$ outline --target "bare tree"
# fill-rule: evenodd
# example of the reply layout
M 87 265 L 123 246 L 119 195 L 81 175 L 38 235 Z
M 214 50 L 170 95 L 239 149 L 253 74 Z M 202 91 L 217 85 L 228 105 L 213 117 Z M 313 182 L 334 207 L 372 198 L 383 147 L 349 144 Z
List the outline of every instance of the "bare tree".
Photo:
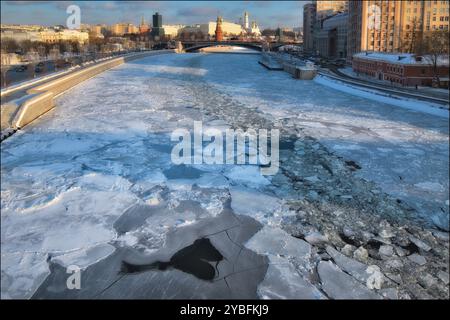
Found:
M 17 43 L 14 39 L 2 39 L 0 43 L 1 45 L 1 50 L 2 50 L 6 53 L 14 53 L 19 49 L 19 45 Z
M 406 25 L 406 29 L 402 30 L 401 42 L 400 47 L 401 52 L 412 53 L 416 53 L 416 51 L 420 49 L 420 45 L 422 41 L 421 39 L 423 34 L 421 30 L 421 23 L 415 16 L 410 23 Z
M 417 51 L 420 47 L 421 39 L 422 35 L 421 30 L 420 32 L 421 26 L 420 21 L 415 17 L 413 18 L 411 29 L 412 27 L 411 34 L 409 41 L 409 47 L 407 52 L 409 53 L 413 53 Z
M 449 34 L 447 30 L 436 30 L 426 35 L 423 42 L 424 52 L 428 55 L 433 68 L 434 77 L 439 87 L 440 83 L 438 68 L 439 66 L 439 60 L 444 56 L 448 56 L 449 52 Z

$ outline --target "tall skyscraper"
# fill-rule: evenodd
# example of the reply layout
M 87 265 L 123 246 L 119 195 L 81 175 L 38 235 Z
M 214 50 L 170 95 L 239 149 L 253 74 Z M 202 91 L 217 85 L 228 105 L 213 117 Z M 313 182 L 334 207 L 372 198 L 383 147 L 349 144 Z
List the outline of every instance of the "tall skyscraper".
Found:
M 162 26 L 162 15 L 160 15 L 157 11 L 153 16 L 153 27 L 151 33 L 151 35 L 155 38 L 159 38 L 164 36 L 164 29 Z
M 153 16 L 153 28 L 161 28 L 162 26 L 162 15 L 160 15 L 157 11 Z
M 303 46 L 305 51 L 312 51 L 314 48 L 314 38 L 313 34 L 314 26 L 316 19 L 316 5 L 311 3 L 307 4 L 305 4 L 303 8 Z
M 424 1 L 374 0 L 369 0 L 365 1 L 350 1 L 349 6 L 349 19 L 347 48 L 349 61 L 354 54 L 363 51 L 396 52 L 407 52 L 414 53 L 424 38 L 428 37 L 430 32 L 438 30 L 449 30 L 449 1 Z

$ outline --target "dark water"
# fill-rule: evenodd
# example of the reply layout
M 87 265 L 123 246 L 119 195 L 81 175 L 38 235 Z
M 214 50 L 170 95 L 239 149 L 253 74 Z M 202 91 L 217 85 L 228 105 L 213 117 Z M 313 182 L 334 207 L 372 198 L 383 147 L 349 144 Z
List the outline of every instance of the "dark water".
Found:
M 165 270 L 169 268 L 174 268 L 193 275 L 202 280 L 213 280 L 216 276 L 216 270 L 219 277 L 217 267 L 218 263 L 224 259 L 223 255 L 213 246 L 208 238 L 202 238 L 194 241 L 194 243 L 180 250 L 174 254 L 168 262 L 157 261 L 151 264 L 145 265 L 136 265 L 123 261 L 122 264 L 121 273 L 127 274 L 144 272 L 152 269 Z M 209 262 L 217 262 L 214 268 Z

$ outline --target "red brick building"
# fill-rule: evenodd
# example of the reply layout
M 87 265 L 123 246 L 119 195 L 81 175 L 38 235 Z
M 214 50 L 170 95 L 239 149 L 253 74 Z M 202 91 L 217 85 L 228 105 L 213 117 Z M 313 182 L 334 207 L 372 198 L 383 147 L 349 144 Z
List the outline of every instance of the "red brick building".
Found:
M 403 86 L 431 86 L 434 78 L 434 70 L 431 57 L 427 56 L 415 56 L 414 54 L 400 53 L 396 54 L 392 53 L 368 52 L 361 52 L 353 56 L 352 64 L 354 72 L 360 75 L 365 75 L 380 80 Z M 448 57 L 443 57 L 438 59 L 438 65 L 437 72 L 440 78 L 448 83 L 449 71 L 449 64 Z

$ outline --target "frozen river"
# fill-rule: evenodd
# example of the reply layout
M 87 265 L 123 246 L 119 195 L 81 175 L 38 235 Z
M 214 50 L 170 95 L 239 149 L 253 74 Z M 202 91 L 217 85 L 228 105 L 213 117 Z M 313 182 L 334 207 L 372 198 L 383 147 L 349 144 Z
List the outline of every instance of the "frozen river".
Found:
M 170 133 L 177 128 L 193 129 L 193 121 L 203 121 L 204 125 L 225 128 L 229 125 L 216 115 L 203 113 L 195 107 L 200 103 L 225 108 L 230 104 L 252 109 L 273 121 L 288 118 L 295 119 L 305 131 L 336 154 L 356 162 L 361 168 L 356 174 L 379 185 L 383 190 L 416 209 L 418 217 L 441 225 L 448 213 L 449 169 L 448 119 L 399 108 L 337 91 L 312 81 L 300 81 L 283 72 L 270 72 L 258 65 L 256 55 L 198 54 L 176 54 L 151 57 L 122 65 L 85 82 L 58 98 L 56 108 L 1 144 L 1 213 L 2 297 L 30 297 L 49 274 L 49 260 L 62 266 L 75 265 L 84 268 L 107 257 L 121 247 L 132 247 L 142 253 L 151 254 L 162 248 L 168 233 L 180 228 L 195 226 L 195 222 L 219 216 L 230 193 L 240 200 L 231 204 L 235 213 L 251 216 L 264 226 L 255 236 L 279 239 L 284 243 L 285 257 L 298 255 L 298 239 L 289 236 L 277 226 L 278 220 L 269 216 L 275 212 L 283 216 L 283 199 L 265 195 L 271 178 L 261 176 L 256 166 L 217 166 L 199 165 L 194 168 L 176 167 L 170 161 Z M 282 284 L 297 283 L 303 288 L 301 279 L 292 274 L 292 265 L 251 239 L 246 248 L 279 267 L 267 269 L 272 278 L 268 277 L 258 286 L 257 295 L 261 297 L 295 297 L 295 289 L 285 290 Z M 130 208 L 135 211 L 138 218 L 114 225 Z M 170 292 L 153 292 L 155 297 L 174 297 Z M 310 289 L 310 297 L 320 297 L 320 293 Z M 255 263 L 260 258 L 248 258 Z

